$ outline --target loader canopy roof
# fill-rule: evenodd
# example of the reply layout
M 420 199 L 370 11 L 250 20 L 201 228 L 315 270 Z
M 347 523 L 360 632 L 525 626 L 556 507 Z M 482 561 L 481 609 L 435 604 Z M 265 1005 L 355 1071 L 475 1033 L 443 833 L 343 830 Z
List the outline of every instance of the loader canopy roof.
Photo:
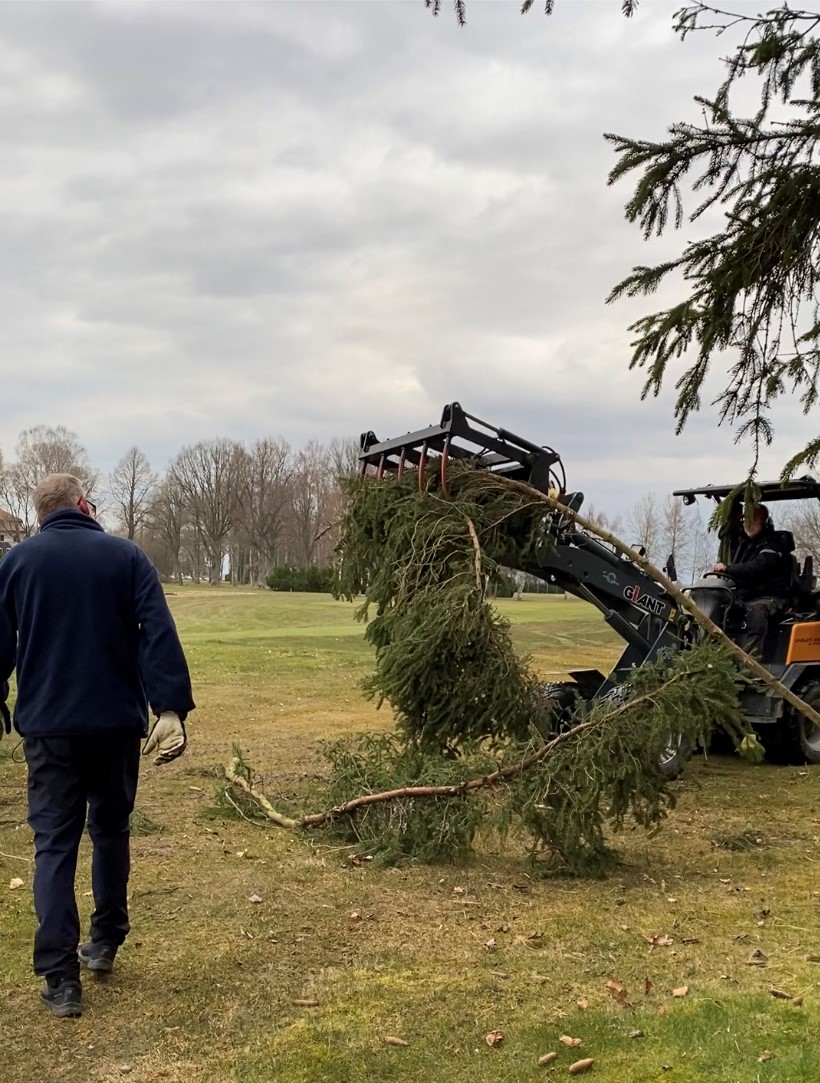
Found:
M 781 501 L 812 500 L 820 500 L 820 483 L 809 475 L 786 482 L 778 481 L 757 482 L 761 494 L 761 503 L 768 504 Z M 709 485 L 695 488 L 676 490 L 672 495 L 682 497 L 685 504 L 693 504 L 698 496 L 703 496 L 719 503 L 736 489 L 736 485 Z

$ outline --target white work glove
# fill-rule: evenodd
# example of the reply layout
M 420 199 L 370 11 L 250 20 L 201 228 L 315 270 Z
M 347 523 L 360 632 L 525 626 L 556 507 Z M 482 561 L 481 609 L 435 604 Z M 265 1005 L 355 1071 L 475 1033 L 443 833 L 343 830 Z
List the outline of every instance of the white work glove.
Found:
M 160 715 L 143 748 L 143 755 L 149 755 L 157 753 L 153 762 L 157 765 L 161 765 L 169 762 L 181 755 L 187 746 L 187 738 L 184 726 L 177 714 L 171 711 L 166 711 Z

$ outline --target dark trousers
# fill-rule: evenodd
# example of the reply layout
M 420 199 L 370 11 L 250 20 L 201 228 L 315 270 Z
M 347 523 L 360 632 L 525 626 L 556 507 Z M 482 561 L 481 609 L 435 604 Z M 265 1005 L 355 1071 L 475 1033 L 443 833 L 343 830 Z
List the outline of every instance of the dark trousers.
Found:
M 770 619 L 783 611 L 788 603 L 784 600 L 771 597 L 761 597 L 745 601 L 746 609 L 745 619 L 746 629 L 743 645 L 745 650 L 759 658 L 762 653 L 762 648 Z
M 136 796 L 141 738 L 132 734 L 100 734 L 85 737 L 24 739 L 28 770 L 29 823 L 35 834 L 34 904 L 39 924 L 34 940 L 34 973 L 51 979 L 76 978 L 79 973 L 77 954 L 80 931 L 74 884 L 79 846 L 87 816 L 88 830 L 93 845 L 92 884 L 95 908 L 91 918 L 91 939 L 120 945 L 128 934 L 127 886 L 130 869 L 130 818 Z

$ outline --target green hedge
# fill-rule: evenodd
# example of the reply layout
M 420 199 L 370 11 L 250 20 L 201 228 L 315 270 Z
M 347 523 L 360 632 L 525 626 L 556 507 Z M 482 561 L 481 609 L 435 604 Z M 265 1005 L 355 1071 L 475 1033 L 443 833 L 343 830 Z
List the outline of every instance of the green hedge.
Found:
M 313 566 L 304 568 L 282 565 L 266 578 L 266 584 L 269 589 L 276 591 L 285 591 L 331 593 L 332 589 L 333 572 L 330 567 L 317 567 Z

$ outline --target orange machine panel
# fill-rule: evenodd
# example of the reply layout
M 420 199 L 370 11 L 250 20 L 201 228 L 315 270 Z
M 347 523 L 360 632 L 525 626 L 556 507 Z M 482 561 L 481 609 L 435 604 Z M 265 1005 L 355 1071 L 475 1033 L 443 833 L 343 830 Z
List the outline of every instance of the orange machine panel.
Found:
M 795 625 L 792 630 L 786 660 L 787 664 L 794 662 L 809 662 L 820 661 L 820 622 L 808 622 Z

